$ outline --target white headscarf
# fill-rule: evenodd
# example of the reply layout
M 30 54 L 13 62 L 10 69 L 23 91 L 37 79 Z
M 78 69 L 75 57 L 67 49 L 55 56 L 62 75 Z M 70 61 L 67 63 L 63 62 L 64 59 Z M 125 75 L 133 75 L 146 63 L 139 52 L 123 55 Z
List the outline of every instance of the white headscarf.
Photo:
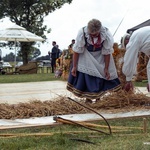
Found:
M 127 33 L 122 37 L 121 44 L 123 49 L 126 49 L 125 42 L 126 37 L 131 35 Z

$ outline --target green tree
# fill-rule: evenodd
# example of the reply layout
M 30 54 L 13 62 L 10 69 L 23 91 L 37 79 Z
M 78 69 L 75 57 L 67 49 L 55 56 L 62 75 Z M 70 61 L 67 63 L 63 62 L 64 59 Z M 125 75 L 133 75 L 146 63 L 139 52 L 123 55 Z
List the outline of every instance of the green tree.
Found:
M 9 62 L 13 62 L 15 57 L 14 53 L 10 52 L 9 54 L 5 54 L 7 55 L 3 57 L 3 60 L 7 62 L 8 61 Z
M 46 39 L 46 37 L 44 34 L 44 32 L 50 33 L 50 29 L 47 29 L 47 26 L 43 24 L 44 20 L 44 17 L 51 13 L 57 9 L 60 9 L 65 3 L 69 3 L 69 4 L 73 1 L 71 0 L 1 0 L 0 5 L 0 19 L 7 17 L 13 22 L 25 28 L 29 31 L 33 33 Z M 28 63 L 28 59 L 31 54 L 32 54 L 33 50 L 32 45 L 36 44 L 34 43 L 36 42 L 21 42 L 20 44 L 21 48 L 20 52 L 17 54 L 22 57 L 23 61 L 24 64 Z
M 31 56 L 31 59 L 35 59 L 36 58 L 40 55 L 41 55 L 41 51 L 37 48 L 35 47 L 31 47 L 34 49 L 32 50 L 33 52 Z

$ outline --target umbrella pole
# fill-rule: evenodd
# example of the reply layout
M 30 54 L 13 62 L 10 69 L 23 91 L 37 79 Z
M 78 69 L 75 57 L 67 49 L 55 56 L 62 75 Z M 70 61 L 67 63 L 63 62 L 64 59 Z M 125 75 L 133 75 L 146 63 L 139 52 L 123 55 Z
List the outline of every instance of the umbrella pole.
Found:
M 16 72 L 16 38 L 15 40 L 15 55 L 14 66 Z

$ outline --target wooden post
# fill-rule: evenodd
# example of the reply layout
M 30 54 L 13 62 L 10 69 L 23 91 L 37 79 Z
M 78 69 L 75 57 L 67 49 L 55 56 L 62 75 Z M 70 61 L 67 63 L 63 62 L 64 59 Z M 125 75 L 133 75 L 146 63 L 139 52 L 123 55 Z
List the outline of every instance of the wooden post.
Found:
M 147 119 L 145 118 L 143 118 L 143 132 L 146 133 L 147 133 Z

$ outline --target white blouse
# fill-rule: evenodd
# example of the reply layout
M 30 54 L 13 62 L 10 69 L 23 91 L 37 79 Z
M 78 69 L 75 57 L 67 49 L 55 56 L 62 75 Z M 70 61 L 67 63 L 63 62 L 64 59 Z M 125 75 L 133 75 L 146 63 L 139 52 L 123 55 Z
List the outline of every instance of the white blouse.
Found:
M 145 53 L 150 59 L 150 27 L 150 26 L 148 26 L 139 29 L 133 32 L 132 36 L 130 38 L 129 42 L 126 47 L 126 52 L 124 58 L 124 62 L 122 70 L 126 77 L 126 81 L 131 81 L 134 73 L 134 71 L 137 66 L 138 53 L 141 52 Z M 150 85 L 150 60 L 149 61 L 147 65 L 147 73 L 149 85 Z
M 102 49 L 102 54 L 104 55 L 113 53 L 114 50 L 113 49 L 114 40 L 111 33 L 110 32 L 106 27 L 102 27 L 100 32 L 101 38 L 101 44 L 104 41 Z M 83 32 L 83 28 L 81 28 L 78 33 L 77 38 L 76 36 L 76 41 L 74 45 L 73 50 L 78 53 L 83 53 L 85 44 L 85 41 Z M 87 42 L 90 44 L 92 44 L 92 42 L 90 36 L 88 32 L 87 27 L 84 28 L 85 36 L 87 38 Z M 94 41 L 98 40 L 96 39 L 98 38 L 94 38 Z
M 118 77 L 115 65 L 112 54 L 114 50 L 113 49 L 113 44 L 114 42 L 113 37 L 107 28 L 103 27 L 102 27 L 100 32 L 101 36 L 101 44 L 103 41 L 103 46 L 101 51 L 91 52 L 88 51 L 85 46 L 85 40 L 83 30 L 83 28 L 80 29 L 76 38 L 76 41 L 73 47 L 73 51 L 79 53 L 79 57 L 77 66 L 77 70 L 84 73 L 94 76 L 106 79 L 105 77 L 104 70 L 105 64 L 104 59 L 104 55 L 111 54 L 110 57 L 109 70 L 110 76 L 110 80 L 114 79 Z M 85 36 L 87 38 L 87 42 L 90 44 L 92 44 L 92 42 L 87 30 L 87 27 L 84 28 Z M 96 38 L 93 40 L 95 41 L 98 39 Z

